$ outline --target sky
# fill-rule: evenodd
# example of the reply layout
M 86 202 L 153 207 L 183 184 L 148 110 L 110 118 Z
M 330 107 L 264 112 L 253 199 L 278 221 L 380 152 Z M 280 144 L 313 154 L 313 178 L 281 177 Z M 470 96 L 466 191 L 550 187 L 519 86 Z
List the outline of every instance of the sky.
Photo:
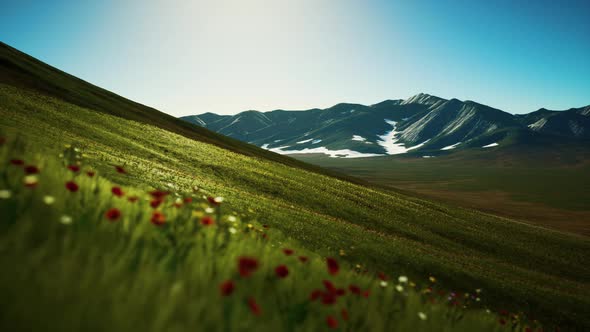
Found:
M 53 66 L 118 94 L 176 116 L 205 113 L 233 114 L 250 109 L 258 110 L 326 108 L 341 102 L 372 104 L 388 99 L 404 99 L 421 92 L 448 98 L 472 100 L 513 113 L 527 113 L 543 107 L 550 109 L 566 109 L 590 104 L 590 1 L 504 0 L 489 1 L 359 0 L 151 0 L 55 1 L 0 0 L 0 40 Z

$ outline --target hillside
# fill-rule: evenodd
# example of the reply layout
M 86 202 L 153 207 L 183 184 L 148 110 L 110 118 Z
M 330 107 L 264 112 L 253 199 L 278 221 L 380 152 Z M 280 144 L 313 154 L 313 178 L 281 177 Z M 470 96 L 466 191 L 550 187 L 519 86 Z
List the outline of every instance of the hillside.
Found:
M 449 100 L 422 93 L 404 100 L 389 100 L 369 106 L 343 103 L 323 110 L 288 111 L 280 110 L 267 112 L 247 111 L 230 116 L 208 113 L 181 118 L 186 121 L 281 154 L 307 154 L 320 153 L 335 157 L 356 158 L 405 154 L 428 157 L 448 154 L 465 149 L 491 151 L 517 145 L 541 145 L 549 141 L 551 145 L 570 142 L 589 144 L 590 122 L 590 106 L 564 111 L 553 111 L 541 110 L 524 115 L 515 115 L 472 101 Z
M 324 256 L 340 256 L 345 261 L 392 275 L 424 276 L 434 274 L 445 286 L 463 290 L 484 289 L 490 305 L 496 308 L 522 308 L 548 320 L 570 325 L 588 326 L 590 314 L 590 266 L 587 255 L 590 245 L 588 239 L 514 222 L 507 219 L 356 184 L 316 172 L 315 168 L 282 156 L 220 136 L 197 126 L 183 124 L 167 115 L 129 101 L 67 75 L 7 47 L 2 47 L 0 86 L 0 130 L 5 137 L 18 137 L 34 147 L 37 156 L 58 155 L 67 143 L 83 148 L 86 162 L 116 184 L 147 190 L 169 186 L 185 192 L 197 185 L 204 194 L 222 196 L 227 200 L 227 209 L 249 212 L 257 223 L 268 225 L 307 249 Z M 124 176 L 112 171 L 112 165 L 122 165 L 131 174 Z M 333 110 L 337 115 L 350 107 L 346 104 Z M 19 270 L 16 263 L 5 268 Z M 4 284 L 3 293 L 10 285 Z

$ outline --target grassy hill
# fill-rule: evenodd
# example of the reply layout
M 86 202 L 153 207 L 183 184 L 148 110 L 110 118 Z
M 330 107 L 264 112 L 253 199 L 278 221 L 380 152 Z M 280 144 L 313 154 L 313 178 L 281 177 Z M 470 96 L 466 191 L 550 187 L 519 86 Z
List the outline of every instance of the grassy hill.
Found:
M 590 265 L 586 254 L 590 249 L 588 239 L 518 223 L 511 220 L 360 185 L 332 177 L 314 167 L 215 134 L 132 102 L 78 80 L 4 46 L 0 58 L 0 129 L 4 138 L 25 141 L 27 145 L 16 144 L 9 158 L 23 157 L 51 170 L 50 159 L 62 152 L 64 144 L 73 144 L 84 151 L 84 163 L 114 183 L 138 192 L 170 186 L 177 192 L 189 192 L 196 184 L 204 195 L 225 196 L 224 209 L 248 213 L 257 225 L 266 225 L 302 250 L 312 251 L 322 256 L 336 256 L 354 266 L 358 264 L 372 272 L 380 271 L 393 276 L 403 274 L 425 282 L 428 275 L 435 275 L 446 288 L 472 292 L 478 287 L 484 290 L 486 304 L 494 308 L 530 312 L 545 321 L 575 326 L 590 326 Z M 64 278 L 63 283 L 40 283 L 47 277 L 26 271 L 43 271 L 44 264 L 59 263 L 70 258 L 73 263 L 93 255 L 95 245 L 107 251 L 110 236 L 125 249 L 126 236 L 100 232 L 101 242 L 96 242 L 91 235 L 70 235 L 77 251 L 70 253 L 59 250 L 46 262 L 42 251 L 34 250 L 42 232 L 33 232 L 33 241 L 22 241 L 32 247 L 10 246 L 29 233 L 10 228 L 11 218 L 4 221 L 0 244 L 3 251 L 3 271 L 14 271 L 13 283 L 19 280 L 18 276 L 28 276 L 37 287 L 32 288 L 47 307 L 53 305 L 58 293 L 70 296 L 62 300 L 70 304 L 87 296 L 92 297 L 100 291 L 108 293 L 106 285 L 98 285 L 94 291 L 89 287 L 70 293 L 58 288 L 76 280 Z M 177 276 L 207 267 L 180 260 L 178 265 L 166 266 Z M 91 202 L 80 202 L 75 211 L 83 216 L 86 206 L 94 217 L 100 214 Z M 18 299 L 19 289 L 9 282 L 3 282 L 0 291 Z M 167 280 L 149 279 L 144 286 L 154 292 Z M 122 297 L 99 297 L 103 302 L 92 303 L 93 310 Z M 113 165 L 122 165 L 130 174 L 119 174 L 113 170 Z M 265 304 L 276 305 L 273 295 L 266 295 Z M 164 268 L 154 263 L 145 273 L 160 273 L 150 269 Z M 26 314 L 10 312 L 15 316 L 26 322 Z M 126 279 L 119 288 L 133 285 L 132 279 Z M 259 253 L 259 247 L 243 244 L 252 251 Z M 52 230 L 52 238 L 61 236 L 59 230 Z M 82 313 L 96 319 L 96 311 Z M 225 253 L 230 260 L 236 258 L 236 253 Z M 150 305 L 132 301 L 133 307 Z M 108 274 L 109 269 L 104 267 L 96 272 Z M 11 205 L 2 207 L 3 212 L 15 208 Z M 88 274 L 95 268 L 91 265 L 85 268 Z M 125 275 L 121 274 L 115 280 L 122 281 Z M 3 174 L 9 166 L 4 161 Z M 17 307 L 25 310 L 27 302 Z M 115 256 L 109 263 L 118 264 Z M 136 270 L 145 266 L 139 261 Z M 54 314 L 43 317 L 50 321 Z M 199 305 L 206 305 L 203 297 Z

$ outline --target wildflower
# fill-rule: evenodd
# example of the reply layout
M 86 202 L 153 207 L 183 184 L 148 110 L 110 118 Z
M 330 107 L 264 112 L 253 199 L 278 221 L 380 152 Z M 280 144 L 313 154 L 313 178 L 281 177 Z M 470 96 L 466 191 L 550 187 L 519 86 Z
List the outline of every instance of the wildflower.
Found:
M 336 301 L 336 294 L 328 292 L 326 292 L 322 294 L 322 303 L 325 305 L 331 305 L 335 303 Z
M 322 291 L 318 289 L 314 289 L 310 295 L 310 300 L 313 301 L 317 300 L 322 294 Z
M 220 292 L 222 296 L 228 296 L 232 294 L 235 288 L 235 284 L 232 280 L 228 280 L 220 284 Z
M 329 328 L 334 329 L 338 328 L 338 322 L 335 317 L 334 317 L 331 315 L 326 318 L 326 322 Z
M 254 272 L 258 269 L 259 265 L 258 261 L 255 258 L 243 256 L 238 259 L 238 268 L 239 272 L 242 277 L 248 277 Z
M 229 215 L 231 216 L 228 217 L 228 221 L 231 222 L 236 222 L 237 220 L 238 219 L 234 216 Z
M 299 261 L 302 263 L 306 263 L 308 261 L 308 257 L 304 256 L 298 256 Z
M 105 214 L 105 217 L 112 222 L 116 221 L 120 218 L 121 214 L 120 210 L 116 208 L 112 208 L 108 210 L 107 210 Z
M 361 290 L 358 286 L 354 285 L 350 285 L 349 288 L 350 292 L 354 294 L 359 295 L 361 294 Z
M 346 254 L 345 250 L 341 249 L 339 251 L 339 255 L 341 256 L 345 256 Z
M 71 165 L 67 166 L 68 169 L 73 172 L 76 173 L 80 171 L 80 167 L 77 165 Z
M 288 268 L 284 265 L 280 265 L 275 268 L 275 274 L 280 278 L 284 278 L 288 276 L 289 272 Z
M 120 197 L 124 196 L 124 192 L 120 187 L 116 186 L 114 187 L 112 187 L 111 191 L 114 196 Z
M 235 234 L 237 233 L 237 229 L 233 227 L 229 227 L 228 230 L 230 234 Z
M 385 274 L 382 272 L 378 272 L 378 278 L 383 281 L 385 281 L 389 279 L 386 274 Z
M 24 165 L 24 161 L 20 159 L 11 159 L 10 162 L 13 165 L 18 166 L 22 166 Z
M 326 261 L 329 274 L 333 275 L 337 275 L 339 271 L 339 267 L 338 263 L 335 259 L 331 258 L 327 258 Z
M 69 181 L 65 183 L 65 185 L 66 189 L 71 192 L 77 192 L 79 190 L 79 186 L 73 181 Z
M 201 224 L 204 226 L 209 226 L 214 224 L 214 219 L 212 217 L 208 216 L 204 216 L 201 220 Z
M 341 315 L 343 320 L 346 321 L 350 320 L 349 319 L 349 314 L 347 310 L 343 308 L 341 311 Z
M 35 187 L 38 183 L 38 177 L 35 175 L 28 175 L 24 177 L 23 181 L 26 187 L 30 187 L 31 188 Z
M 120 166 L 115 166 L 115 170 L 119 173 L 122 174 L 126 174 L 126 172 L 124 168 Z
M 270 226 L 266 224 L 261 225 L 264 226 L 262 227 L 266 229 L 270 228 Z
M 295 250 L 285 248 L 285 249 L 282 250 L 285 255 L 289 256 L 293 255 L 294 251 Z
M 380 282 L 380 286 L 384 288 L 387 287 L 388 283 L 386 281 L 382 280 Z
M 248 300 L 248 305 L 250 310 L 255 316 L 259 316 L 261 313 L 261 309 L 260 307 L 255 300 L 251 297 Z
M 328 280 L 323 280 L 322 282 L 326 290 L 330 293 L 335 293 L 336 289 L 336 288 L 332 282 Z
M 399 292 L 402 292 L 404 289 L 402 285 L 396 285 L 395 289 Z
M 154 199 L 150 201 L 150 205 L 152 208 L 156 208 L 161 205 L 161 203 L 164 201 L 160 199 Z
M 436 278 L 432 276 L 430 276 L 429 279 L 430 282 L 435 283 L 436 282 Z
M 47 205 L 51 205 L 55 202 L 55 198 L 52 196 L 47 195 L 43 197 L 43 202 Z
M 62 217 L 61 215 L 60 222 L 65 225 L 70 225 L 72 222 L 73 221 L 71 217 L 67 215 L 63 215 Z
M 95 172 L 93 171 L 87 171 L 86 174 L 88 177 L 92 177 L 91 178 L 95 176 Z
M 38 167 L 33 165 L 28 165 L 30 166 L 26 166 L 24 169 L 25 174 L 36 174 L 40 172 L 39 168 Z
M 151 219 L 151 223 L 157 226 L 160 226 L 166 223 L 166 219 L 165 215 L 160 212 L 156 211 L 154 212 L 153 213 Z
M 130 202 L 133 203 L 137 201 L 138 201 L 139 198 L 136 196 L 130 196 L 126 199 Z
M 158 190 L 155 190 L 148 193 L 155 199 L 164 199 L 162 198 L 166 196 L 170 193 Z
M 187 203 L 192 203 L 193 199 L 192 197 L 187 197 L 183 199 L 183 202 L 189 204 Z
M 210 214 L 215 212 L 216 211 L 212 208 L 208 207 L 205 209 L 205 212 Z
M 506 320 L 504 318 L 500 318 L 499 320 L 499 324 L 501 325 L 505 325 L 506 324 Z
M 370 290 L 366 290 L 362 292 L 362 296 L 366 298 L 368 298 L 370 295 Z
M 398 278 L 398 282 L 401 283 L 407 283 L 408 281 L 408 277 L 406 276 L 399 276 Z
M 427 319 L 427 315 L 426 314 L 422 312 L 418 312 L 418 318 L 419 316 L 420 320 L 424 320 L 423 321 Z
M 9 190 L 0 190 L 0 199 L 8 199 L 12 196 L 12 192 Z

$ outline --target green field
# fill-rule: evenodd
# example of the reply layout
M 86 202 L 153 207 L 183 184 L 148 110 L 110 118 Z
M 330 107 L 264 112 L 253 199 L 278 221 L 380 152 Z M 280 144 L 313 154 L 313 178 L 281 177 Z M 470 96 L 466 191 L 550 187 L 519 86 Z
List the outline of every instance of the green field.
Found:
M 14 194 L 0 206 L 3 218 L 0 236 L 1 263 L 4 274 L 0 292 L 3 296 L 0 318 L 2 326 L 36 327 L 55 326 L 60 330 L 120 330 L 138 329 L 179 331 L 191 328 L 245 330 L 257 324 L 272 330 L 315 330 L 335 308 L 312 305 L 303 300 L 327 277 L 322 257 L 337 257 L 345 268 L 335 280 L 338 284 L 358 282 L 379 295 L 368 304 L 346 303 L 355 316 L 347 330 L 385 330 L 385 326 L 408 330 L 476 330 L 503 329 L 497 315 L 476 309 L 458 310 L 428 305 L 434 316 L 425 328 L 416 313 L 424 308 L 422 292 L 413 290 L 400 303 L 392 293 L 397 275 L 408 275 L 422 291 L 429 284 L 428 276 L 434 275 L 444 294 L 437 303 L 453 290 L 463 293 L 481 289 L 483 302 L 475 308 L 489 307 L 495 312 L 506 310 L 536 318 L 548 325 L 588 327 L 590 314 L 590 242 L 587 238 L 556 232 L 479 212 L 417 198 L 337 178 L 331 173 L 248 145 L 228 139 L 216 142 L 218 135 L 167 119 L 169 127 L 157 126 L 157 113 L 113 95 L 105 105 L 98 89 L 63 75 L 51 80 L 39 67 L 6 55 L 2 59 L 5 72 L 0 89 L 0 131 L 7 141 L 2 151 L 3 184 Z M 166 205 L 165 214 L 171 215 L 173 235 L 167 236 L 149 223 L 151 210 L 143 200 L 135 208 L 108 195 L 111 182 L 144 199 L 148 190 L 164 189 L 186 195 L 197 185 L 200 195 L 225 197 L 217 228 L 196 230 L 184 224 L 192 221 Z M 253 319 L 240 298 L 230 304 L 219 296 L 218 283 L 235 275 L 235 259 L 242 254 L 255 256 L 264 262 L 262 272 L 247 287 L 269 314 Z M 71 196 L 62 186 L 71 174 L 56 162 L 66 143 L 82 149 L 82 167 L 95 169 L 100 176 L 96 180 L 83 178 L 79 196 Z M 279 250 L 286 244 L 313 257 L 310 271 L 296 280 L 280 285 L 272 277 L 272 267 L 282 261 L 294 270 L 292 279 L 298 278 L 294 260 L 286 261 Z M 268 243 L 247 234 L 238 241 L 225 241 L 222 223 L 233 211 L 257 229 L 267 224 L 270 228 Z M 40 185 L 32 192 L 22 186 L 22 178 L 7 160 L 18 157 L 42 169 Z M 114 225 L 104 221 L 103 212 L 114 203 L 126 212 L 122 221 Z M 380 271 L 394 277 L 382 295 L 374 275 Z M 39 202 L 48 194 L 58 198 L 53 213 Z M 71 215 L 74 221 L 69 228 L 59 223 L 61 213 Z M 26 79 L 60 86 L 44 89 L 31 84 Z M 135 118 L 122 117 L 117 112 L 126 107 Z M 82 88 L 95 93 L 73 98 Z M 116 173 L 113 166 L 123 166 L 129 174 Z M 368 274 L 353 273 L 357 263 Z M 141 118 L 142 111 L 152 117 Z
M 495 152 L 475 153 L 471 151 L 433 158 L 398 157 L 347 159 L 337 159 L 319 155 L 293 155 L 298 159 L 361 178 L 376 185 L 416 195 L 479 210 L 560 230 L 586 235 L 590 235 L 590 165 L 590 148 L 582 145 L 578 147 L 554 147 L 551 151 L 516 148 Z

